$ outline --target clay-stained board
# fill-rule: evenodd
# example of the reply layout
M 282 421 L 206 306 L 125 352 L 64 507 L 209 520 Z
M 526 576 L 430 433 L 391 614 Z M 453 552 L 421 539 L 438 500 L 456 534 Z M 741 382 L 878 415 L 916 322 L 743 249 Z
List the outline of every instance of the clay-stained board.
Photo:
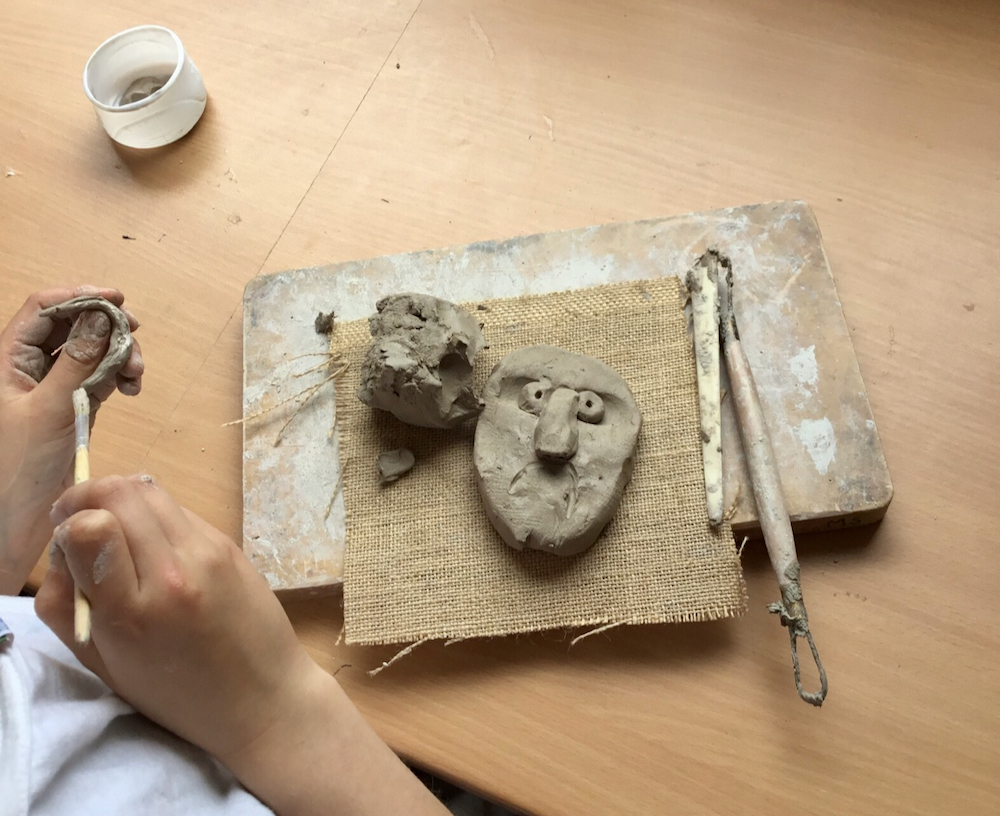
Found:
M 774 445 L 789 510 L 797 530 L 835 529 L 875 521 L 883 515 L 893 494 L 885 460 L 815 216 L 804 202 L 788 201 L 510 239 L 284 272 L 254 279 L 244 294 L 244 417 L 251 416 L 323 380 L 325 368 L 295 377 L 321 362 L 327 343 L 312 325 L 317 312 L 335 310 L 340 321 L 369 316 L 380 296 L 399 291 L 425 292 L 459 302 L 581 288 L 607 282 L 683 274 L 705 249 L 714 245 L 732 258 L 736 283 L 734 306 Z M 338 491 L 339 467 L 332 386 L 327 383 L 284 429 L 279 446 L 274 442 L 297 402 L 291 401 L 244 425 L 244 550 L 276 590 L 322 591 L 341 582 L 345 529 L 343 500 Z M 723 438 L 726 508 L 734 506 L 733 530 L 751 532 L 758 526 L 730 400 L 723 400 Z M 357 383 L 348 378 L 339 387 L 354 388 Z

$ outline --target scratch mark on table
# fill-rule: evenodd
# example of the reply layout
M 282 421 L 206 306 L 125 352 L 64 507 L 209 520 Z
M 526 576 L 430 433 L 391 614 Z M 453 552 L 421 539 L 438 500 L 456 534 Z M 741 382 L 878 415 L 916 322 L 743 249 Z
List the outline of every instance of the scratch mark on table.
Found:
M 469 17 L 469 23 L 472 30 L 475 35 L 484 46 L 491 62 L 495 60 L 495 50 L 488 36 L 477 20 L 474 14 L 470 12 Z

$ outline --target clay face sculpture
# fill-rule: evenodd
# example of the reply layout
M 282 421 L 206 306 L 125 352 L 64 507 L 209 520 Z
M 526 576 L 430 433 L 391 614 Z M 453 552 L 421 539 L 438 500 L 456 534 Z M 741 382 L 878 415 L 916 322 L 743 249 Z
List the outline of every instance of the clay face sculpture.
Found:
M 631 476 L 642 416 L 627 384 L 615 370 L 596 359 L 549 346 L 535 346 L 514 351 L 500 361 L 489 378 L 484 394 L 485 407 L 475 431 L 474 460 L 479 487 L 489 519 L 507 544 L 516 549 L 531 548 L 569 556 L 590 548 L 617 510 L 623 491 Z
M 384 298 L 377 303 L 377 313 L 368 320 L 373 341 L 363 360 L 358 398 L 369 406 L 390 412 L 403 422 L 423 427 L 450 428 L 479 413 L 483 404 L 474 392 L 473 371 L 474 358 L 485 344 L 479 325 L 470 315 L 452 303 L 422 294 L 399 294 Z

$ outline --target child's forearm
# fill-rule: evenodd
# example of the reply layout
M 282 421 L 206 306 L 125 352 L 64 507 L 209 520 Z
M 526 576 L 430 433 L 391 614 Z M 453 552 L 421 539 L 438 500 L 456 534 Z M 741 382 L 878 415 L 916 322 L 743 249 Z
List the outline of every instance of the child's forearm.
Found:
M 0 595 L 16 595 L 21 591 L 51 536 L 52 526 L 46 513 L 23 513 L 25 505 L 23 501 L 0 494 Z
M 335 680 L 317 667 L 302 689 L 297 706 L 276 721 L 265 733 L 235 756 L 221 758 L 246 787 L 281 816 L 326 816 L 331 813 L 368 814 L 404 813 L 413 816 L 438 816 L 448 813 L 370 728 Z

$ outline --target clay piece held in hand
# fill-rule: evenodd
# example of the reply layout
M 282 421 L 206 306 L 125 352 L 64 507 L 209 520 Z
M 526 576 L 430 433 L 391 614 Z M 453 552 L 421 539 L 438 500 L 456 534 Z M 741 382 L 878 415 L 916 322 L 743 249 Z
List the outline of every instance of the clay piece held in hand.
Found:
M 431 296 L 419 294 L 397 294 L 381 299 L 377 304 L 377 313 L 368 320 L 373 340 L 362 363 L 358 398 L 371 407 L 390 412 L 403 422 L 421 427 L 450 428 L 479 413 L 483 404 L 474 391 L 473 368 L 475 357 L 485 344 L 479 324 L 466 312 L 454 304 Z
M 111 334 L 108 350 L 95 371 L 80 386 L 89 393 L 109 376 L 117 373 L 128 360 L 132 350 L 133 341 L 128 320 L 124 312 L 102 297 L 84 297 L 71 299 L 42 310 L 38 313 L 43 317 L 68 318 L 76 316 L 86 311 L 101 311 L 108 315 L 111 323 Z
M 566 556 L 577 554 L 592 546 L 615 513 L 632 473 L 642 416 L 626 381 L 611 367 L 594 358 L 550 346 L 535 346 L 511 352 L 495 366 L 484 391 L 485 407 L 476 427 L 474 461 L 479 488 L 489 519 L 506 543 L 516 549 L 532 548 Z
M 385 452 L 379 455 L 377 459 L 377 465 L 381 485 L 396 481 L 410 471 L 415 465 L 415 456 L 411 451 L 405 448 L 401 448 L 396 450 Z

